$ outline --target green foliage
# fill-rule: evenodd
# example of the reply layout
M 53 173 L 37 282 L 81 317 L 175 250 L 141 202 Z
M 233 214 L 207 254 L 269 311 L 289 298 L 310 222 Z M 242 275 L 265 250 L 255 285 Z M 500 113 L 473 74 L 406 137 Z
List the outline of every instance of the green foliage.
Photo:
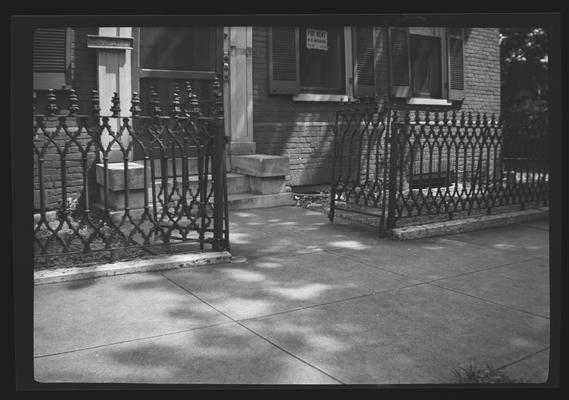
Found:
M 461 367 L 453 371 L 455 383 L 464 384 L 492 384 L 515 383 L 521 383 L 521 381 L 511 378 L 506 375 L 499 370 L 487 365 L 484 367 L 477 367 L 472 361 L 467 368 Z
M 548 63 L 547 34 L 545 30 L 538 27 L 532 28 L 504 28 L 500 30 L 500 35 L 502 98 L 502 111 L 543 112 L 547 111 L 548 82 Z

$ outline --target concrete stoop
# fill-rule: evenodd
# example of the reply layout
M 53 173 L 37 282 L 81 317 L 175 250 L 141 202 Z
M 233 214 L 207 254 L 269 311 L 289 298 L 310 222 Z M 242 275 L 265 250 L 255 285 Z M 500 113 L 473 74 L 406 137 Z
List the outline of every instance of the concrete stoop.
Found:
M 286 191 L 285 182 L 285 177 L 289 172 L 289 161 L 287 157 L 261 154 L 233 156 L 231 160 L 232 165 L 231 167 L 234 174 L 246 177 L 248 185 L 248 190 L 235 191 L 228 184 L 228 208 L 231 210 L 237 210 L 259 208 L 267 208 L 294 204 L 293 194 Z M 245 188 L 244 184 L 241 188 Z
M 286 191 L 285 178 L 289 171 L 289 161 L 287 157 L 259 154 L 233 156 L 230 161 L 232 171 L 227 174 L 227 189 L 229 200 L 229 209 L 265 208 L 293 204 L 293 198 L 291 193 Z M 119 211 L 124 209 L 126 188 L 128 188 L 129 204 L 133 214 L 142 213 L 145 202 L 145 186 L 147 190 L 147 198 L 153 198 L 150 182 L 145 182 L 145 166 L 139 162 L 129 162 L 126 176 L 127 184 L 125 184 L 125 173 L 124 162 L 109 163 L 106 171 L 103 164 L 96 164 L 96 176 L 101 199 L 106 196 L 109 207 L 112 211 Z M 197 167 L 196 160 L 189 159 L 189 171 L 191 175 L 188 183 L 193 190 L 197 190 L 199 184 L 197 175 Z M 168 193 L 173 190 L 174 179 L 170 177 L 163 189 Z M 154 182 L 154 189 L 158 192 L 163 184 L 161 180 L 157 178 Z M 155 173 L 158 177 L 160 173 L 160 164 L 155 162 Z M 181 160 L 176 160 L 179 165 L 175 165 L 176 171 L 181 171 Z M 146 179 L 149 180 L 150 174 L 149 168 L 146 166 Z M 174 169 L 169 165 L 169 175 Z M 97 204 L 97 208 L 102 208 L 102 204 Z
M 403 240 L 415 239 L 445 235 L 449 235 L 478 230 L 498 227 L 522 223 L 536 220 L 549 218 L 549 207 L 518 211 L 486 216 L 481 216 L 427 224 L 395 228 L 390 231 L 390 236 L 396 239 Z

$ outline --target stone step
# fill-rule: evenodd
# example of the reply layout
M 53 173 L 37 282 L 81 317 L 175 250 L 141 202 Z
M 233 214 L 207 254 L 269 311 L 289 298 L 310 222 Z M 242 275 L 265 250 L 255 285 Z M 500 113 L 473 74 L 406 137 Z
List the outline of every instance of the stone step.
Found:
M 256 177 L 269 177 L 284 176 L 288 175 L 290 171 L 289 164 L 289 158 L 281 156 L 261 154 L 254 154 L 252 155 L 232 156 L 232 167 L 234 171 Z
M 229 210 L 236 210 L 260 208 L 266 208 L 291 205 L 295 204 L 292 193 L 288 192 L 283 193 L 271 194 L 259 194 L 245 193 L 228 195 L 228 206 Z
M 178 158 L 173 159 L 169 159 L 166 163 L 168 172 L 168 176 L 172 176 L 175 169 L 177 175 L 181 174 L 182 170 L 182 158 Z M 187 157 L 188 163 L 187 165 L 189 174 L 198 174 L 198 161 L 197 157 Z M 154 166 L 154 170 L 155 176 L 161 176 L 162 167 L 162 160 L 158 159 L 153 160 Z M 211 171 L 211 159 L 208 165 L 208 171 Z M 137 162 L 142 163 L 141 160 Z
M 227 192 L 230 197 L 230 208 L 234 202 L 236 209 L 262 207 L 270 207 L 288 204 L 292 198 L 290 193 L 284 192 L 284 179 L 281 177 L 258 178 L 236 173 L 227 173 Z M 166 192 L 169 195 L 173 193 L 173 187 L 175 181 L 179 190 L 181 190 L 181 179 L 167 178 L 166 188 L 162 188 L 163 183 L 161 179 L 154 179 L 154 188 L 156 195 L 163 200 Z M 125 197 L 125 190 L 109 190 L 107 194 L 110 210 L 118 211 L 124 207 Z M 129 203 L 131 209 L 143 208 L 144 204 L 144 193 L 145 189 L 143 184 L 140 189 L 129 189 Z M 191 192 L 195 195 L 198 188 L 199 179 L 197 175 L 190 175 L 188 178 Z M 152 203 L 153 201 L 152 184 L 146 187 L 148 200 Z M 104 198 L 104 191 L 102 186 L 99 186 L 100 203 Z M 173 194 L 173 200 L 177 199 L 180 192 Z M 208 182 L 208 195 L 211 188 L 211 181 Z M 252 182 L 252 178 L 260 182 Z M 208 175 L 208 181 L 212 176 Z
M 173 158 L 175 159 L 170 158 L 166 160 L 167 174 L 171 177 L 175 171 L 177 175 L 180 175 L 182 171 L 182 164 L 183 158 L 179 157 Z M 151 165 L 152 163 L 155 176 L 158 177 L 162 175 L 162 166 L 163 160 L 157 158 L 147 162 L 148 174 L 152 169 Z M 187 157 L 187 163 L 188 173 L 192 175 L 198 173 L 198 157 Z M 130 162 L 132 168 L 132 164 L 137 164 L 141 169 L 144 165 L 144 160 L 134 160 Z M 122 161 L 123 160 L 108 164 L 112 169 L 113 163 L 120 167 L 123 165 Z M 208 163 L 208 170 L 211 174 L 211 157 Z M 226 161 L 229 166 L 229 157 Z
M 228 194 L 246 193 L 250 191 L 250 181 L 248 176 L 242 174 L 232 173 L 227 173 L 227 188 Z M 199 180 L 197 175 L 190 175 L 188 178 L 189 183 L 192 190 L 196 190 Z M 159 190 L 159 188 L 162 183 L 161 179 L 155 179 L 156 190 Z M 168 178 L 168 189 L 171 190 L 173 182 L 173 178 Z M 208 180 L 209 182 L 212 178 L 211 174 L 208 174 Z M 179 180 L 178 179 L 178 184 L 181 184 Z
M 261 208 L 269 208 L 274 207 L 294 205 L 295 203 L 293 196 L 294 194 L 290 192 L 285 193 L 271 194 L 260 195 L 262 194 L 242 193 L 237 193 L 228 195 L 228 210 L 239 210 Z M 130 209 L 130 214 L 135 221 L 139 220 L 144 212 L 144 209 L 140 207 L 134 207 Z M 124 210 L 111 210 L 110 213 L 111 217 L 115 223 L 119 223 L 123 217 L 124 213 Z M 105 207 L 100 203 L 94 203 L 93 207 L 101 210 Z M 149 204 L 150 212 L 152 212 L 152 204 Z M 213 204 L 213 195 L 209 200 Z M 157 206 L 159 212 L 161 210 L 161 206 Z

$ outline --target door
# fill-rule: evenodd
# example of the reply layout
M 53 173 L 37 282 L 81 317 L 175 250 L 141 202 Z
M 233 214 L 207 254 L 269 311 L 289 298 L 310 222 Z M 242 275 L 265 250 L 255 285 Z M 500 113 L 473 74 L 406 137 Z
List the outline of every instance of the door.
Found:
M 223 27 L 140 27 L 132 29 L 135 43 L 132 66 L 133 72 L 132 90 L 140 94 L 141 115 L 151 115 L 151 93 L 155 91 L 160 102 L 162 115 L 169 115 L 175 87 L 179 87 L 179 93 L 181 104 L 186 104 L 188 100 L 187 84 L 190 84 L 192 92 L 197 95 L 201 110 L 205 111 L 211 105 L 212 97 L 211 83 L 214 77 L 219 76 L 222 69 L 223 41 Z M 141 160 L 143 156 L 142 152 L 135 147 L 133 160 Z M 156 161 L 156 174 L 160 175 L 160 164 Z M 155 160 L 157 156 L 154 151 L 152 156 Z
M 185 237 L 188 232 L 196 229 L 198 233 L 201 246 L 211 227 L 212 219 L 224 210 L 213 210 L 213 192 L 216 185 L 213 169 L 213 142 L 211 129 L 194 130 L 183 122 L 180 133 L 169 133 L 174 126 L 172 119 L 164 119 L 156 127 L 146 116 L 133 121 L 134 129 L 139 132 L 144 144 L 133 147 L 134 161 L 144 160 L 145 153 L 152 159 L 143 163 L 149 168 L 151 187 L 149 196 L 152 200 L 155 216 L 167 226 L 180 232 L 180 237 Z M 201 110 L 206 114 L 213 101 L 212 84 L 214 77 L 220 77 L 223 51 L 223 27 L 140 27 L 132 29 L 135 42 L 133 58 L 133 91 L 139 93 L 141 116 L 152 115 L 152 102 L 159 101 L 162 116 L 170 115 L 176 87 L 181 107 L 187 106 L 189 101 L 188 83 L 198 100 Z M 149 134 L 149 126 L 154 130 Z M 169 234 L 170 239 L 176 237 Z
M 147 110 L 150 94 L 150 86 L 159 92 L 162 105 L 171 104 L 173 89 L 176 82 L 182 90 L 188 80 L 200 101 L 207 101 L 210 97 L 210 90 L 211 80 L 221 72 L 223 46 L 222 27 L 142 27 L 134 29 L 134 33 L 136 46 L 133 63 L 133 74 L 136 78 L 133 83 L 133 90 L 140 93 L 142 112 Z

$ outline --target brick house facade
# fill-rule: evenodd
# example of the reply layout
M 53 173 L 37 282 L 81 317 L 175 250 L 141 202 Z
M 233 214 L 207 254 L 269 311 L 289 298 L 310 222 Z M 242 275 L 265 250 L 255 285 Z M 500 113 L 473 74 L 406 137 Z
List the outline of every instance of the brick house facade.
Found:
M 329 180 L 332 146 L 332 129 L 334 122 L 334 112 L 338 107 L 337 101 L 305 101 L 295 100 L 295 95 L 271 95 L 269 91 L 268 64 L 268 35 L 270 28 L 264 27 L 253 27 L 253 69 L 254 79 L 253 102 L 254 136 L 258 152 L 288 157 L 290 161 L 290 181 L 292 185 L 305 185 L 323 183 Z M 465 30 L 464 41 L 464 98 L 461 109 L 467 111 L 494 113 L 498 115 L 500 111 L 500 71 L 498 33 L 498 28 L 474 28 Z M 386 100 L 390 98 L 390 63 L 388 51 L 388 27 L 374 28 L 375 37 L 374 64 L 375 94 Z
M 196 31 L 173 28 L 177 36 L 149 28 L 62 28 L 37 30 L 34 39 L 34 91 L 36 112 L 45 111 L 47 88 L 54 89 L 58 99 L 58 107 L 64 113 L 67 106 L 66 93 L 71 88 L 76 91 L 82 113 L 88 112 L 91 91 L 99 90 L 102 114 L 109 111 L 111 94 L 119 91 L 122 111 L 130 109 L 131 92 L 140 92 L 143 103 L 150 84 L 162 88 L 162 99 L 167 102 L 173 82 L 189 80 L 204 94 L 207 89 L 199 85 L 217 74 L 224 75 L 224 104 L 226 112 L 226 135 L 230 136 L 229 168 L 238 171 L 239 157 L 256 154 L 276 156 L 275 160 L 287 162 L 284 182 L 291 187 L 329 183 L 331 167 L 332 130 L 339 101 L 358 96 L 372 96 L 391 101 L 446 105 L 460 101 L 462 110 L 500 114 L 499 28 L 399 28 L 377 27 L 277 27 L 255 26 L 215 28 Z M 190 58 L 175 55 L 189 48 Z M 325 74 L 312 69 L 319 65 L 325 67 Z M 205 53 L 203 62 L 196 62 L 190 56 L 201 57 Z M 59 175 L 55 164 L 49 174 Z M 155 47 L 151 48 L 144 43 L 146 37 Z M 423 77 L 424 65 L 431 71 Z M 209 52 L 198 46 L 208 44 Z

